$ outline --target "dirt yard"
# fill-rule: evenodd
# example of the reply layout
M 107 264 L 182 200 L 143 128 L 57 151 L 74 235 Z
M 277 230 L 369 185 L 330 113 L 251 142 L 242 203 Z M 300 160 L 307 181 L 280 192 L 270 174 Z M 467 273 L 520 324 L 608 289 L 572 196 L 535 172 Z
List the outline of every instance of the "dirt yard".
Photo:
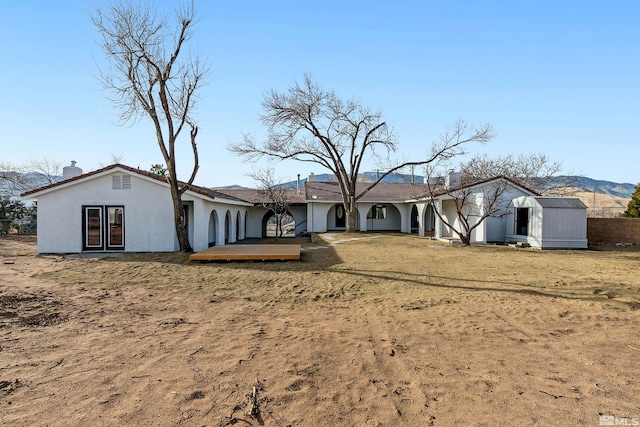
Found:
M 448 247 L 417 236 L 372 234 L 326 234 L 323 241 L 304 241 L 301 262 L 249 263 L 190 263 L 183 254 L 146 254 L 97 259 L 36 255 L 34 238 L 0 238 L 0 424 L 18 426 L 134 425 L 139 426 L 394 426 L 599 425 L 599 416 L 640 417 L 640 252 L 627 248 L 623 251 L 543 251 L 494 246 Z

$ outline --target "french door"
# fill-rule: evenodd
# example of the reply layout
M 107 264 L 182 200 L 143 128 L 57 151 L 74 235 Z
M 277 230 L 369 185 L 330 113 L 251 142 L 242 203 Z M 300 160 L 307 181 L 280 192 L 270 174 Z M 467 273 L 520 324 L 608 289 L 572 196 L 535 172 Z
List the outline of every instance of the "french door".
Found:
M 87 251 L 114 250 L 124 250 L 125 245 L 124 234 L 124 206 L 83 206 L 83 250 Z

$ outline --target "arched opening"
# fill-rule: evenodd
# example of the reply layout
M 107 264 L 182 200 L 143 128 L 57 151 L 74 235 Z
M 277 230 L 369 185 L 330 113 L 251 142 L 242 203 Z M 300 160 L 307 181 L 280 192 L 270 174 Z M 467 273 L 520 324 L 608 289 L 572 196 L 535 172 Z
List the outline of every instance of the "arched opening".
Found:
M 211 247 L 216 245 L 217 235 L 218 220 L 216 211 L 214 209 L 210 215 L 209 221 L 208 232 L 208 246 Z
M 435 220 L 436 216 L 433 209 L 433 206 L 429 204 L 425 206 L 423 213 L 422 220 L 422 224 L 424 228 L 424 236 L 432 236 L 435 229 Z M 415 234 L 419 233 L 420 227 L 420 218 L 418 206 L 414 204 L 411 210 L 411 233 Z
M 369 210 L 367 214 L 367 231 L 401 231 L 401 215 L 397 207 L 392 204 L 374 204 Z
M 245 211 L 244 216 L 244 237 L 247 238 L 247 226 L 248 212 Z
M 339 203 L 332 206 L 327 213 L 327 230 L 344 230 L 346 226 L 346 212 L 343 204 Z
M 288 211 L 280 215 L 276 215 L 273 210 L 269 210 L 264 214 L 262 221 L 262 237 L 289 238 L 295 237 L 295 226 L 296 228 L 295 220 L 292 214 Z M 279 227 L 278 221 L 280 221 L 280 225 Z
M 411 233 L 416 235 L 419 231 L 419 215 L 417 206 L 415 204 L 412 206 L 411 213 Z
M 435 229 L 436 215 L 433 208 L 433 205 L 429 204 L 425 210 L 424 227 L 425 231 L 425 235 L 433 237 Z

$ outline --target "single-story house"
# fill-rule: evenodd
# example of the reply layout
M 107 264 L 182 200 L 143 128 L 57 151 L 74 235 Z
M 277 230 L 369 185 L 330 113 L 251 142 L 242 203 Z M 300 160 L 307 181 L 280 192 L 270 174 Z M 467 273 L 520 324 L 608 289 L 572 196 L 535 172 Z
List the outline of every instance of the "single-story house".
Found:
M 151 252 L 175 251 L 179 249 L 175 231 L 172 203 L 169 186 L 164 177 L 142 170 L 119 164 L 115 164 L 84 174 L 75 165 L 70 175 L 64 173 L 62 181 L 27 192 L 22 196 L 38 202 L 38 227 L 37 244 L 39 253 L 76 253 L 90 251 Z M 246 222 L 253 204 L 239 198 L 202 187 L 194 186 L 182 195 L 184 213 L 190 242 L 195 250 L 202 250 L 213 244 L 231 243 L 245 238 Z
M 143 252 L 169 252 L 178 250 L 169 185 L 163 176 L 121 164 L 114 164 L 85 174 L 73 164 L 64 168 L 62 181 L 26 192 L 22 197 L 38 202 L 38 253 L 75 253 L 95 251 Z M 429 234 L 439 239 L 455 238 L 455 232 L 441 221 L 434 209 L 453 227 L 457 226 L 456 212 L 447 186 L 457 185 L 447 179 L 439 191 L 429 193 L 425 183 L 400 184 L 380 183 L 357 202 L 359 231 L 394 231 L 422 235 Z M 265 207 L 260 192 L 249 189 L 214 189 L 194 185 L 182 195 L 183 207 L 190 242 L 194 250 L 199 251 L 211 246 L 232 243 L 249 238 L 266 237 L 267 222 L 274 213 Z M 295 234 L 345 230 L 344 208 L 337 183 L 310 180 L 290 191 L 289 213 L 295 224 Z M 515 223 L 524 219 L 518 213 L 522 203 L 535 203 L 537 194 L 513 183 L 504 194 L 499 217 L 487 218 L 473 233 L 471 243 L 522 241 L 523 236 L 515 232 Z M 473 193 L 476 209 L 483 210 L 483 189 L 504 178 L 495 178 L 467 186 L 457 186 Z M 568 225 L 573 219 L 562 219 L 564 215 L 579 215 L 577 209 L 553 212 L 549 209 L 540 217 L 544 221 L 543 230 L 553 229 L 546 222 L 553 221 Z M 559 246 L 564 241 L 572 247 L 580 247 L 579 230 L 567 230 L 566 240 L 562 238 L 562 227 L 556 226 L 555 237 Z M 535 234 L 529 243 L 534 246 L 539 237 Z M 549 242 L 550 235 L 544 233 L 542 241 Z M 586 237 L 586 223 L 583 231 Z

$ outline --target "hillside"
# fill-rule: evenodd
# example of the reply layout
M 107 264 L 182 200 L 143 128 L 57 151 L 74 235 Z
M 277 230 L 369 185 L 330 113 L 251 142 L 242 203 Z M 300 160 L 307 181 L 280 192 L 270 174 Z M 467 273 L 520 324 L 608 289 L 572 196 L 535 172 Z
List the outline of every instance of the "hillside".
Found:
M 617 183 L 609 181 L 592 179 L 592 178 L 577 176 L 561 176 L 559 180 L 565 180 L 571 183 L 572 186 L 583 190 L 587 192 L 603 194 L 625 199 L 630 199 L 635 188 L 636 184 L 626 183 Z
M 635 188 L 635 184 L 625 183 L 619 183 L 602 180 L 596 180 L 591 178 L 579 176 L 559 176 L 556 182 L 567 182 L 578 191 L 592 194 L 595 188 L 595 193 L 605 195 L 611 196 L 618 199 L 630 199 Z M 410 183 L 412 179 L 411 175 L 407 174 L 391 174 L 383 179 L 382 182 L 389 183 Z M 334 181 L 335 178 L 333 174 L 315 174 L 315 181 L 324 182 Z M 360 174 L 361 179 L 366 182 L 373 182 L 377 177 L 377 172 L 365 172 Z M 425 177 L 420 175 L 414 175 L 415 182 L 423 182 Z M 295 185 L 294 181 L 285 184 Z M 302 182 L 308 181 L 303 179 Z
M 626 209 L 629 202 L 630 198 L 625 198 L 603 193 L 584 191 L 577 190 L 572 196 L 577 197 L 588 207 L 588 215 L 591 217 L 616 217 L 621 215 Z

